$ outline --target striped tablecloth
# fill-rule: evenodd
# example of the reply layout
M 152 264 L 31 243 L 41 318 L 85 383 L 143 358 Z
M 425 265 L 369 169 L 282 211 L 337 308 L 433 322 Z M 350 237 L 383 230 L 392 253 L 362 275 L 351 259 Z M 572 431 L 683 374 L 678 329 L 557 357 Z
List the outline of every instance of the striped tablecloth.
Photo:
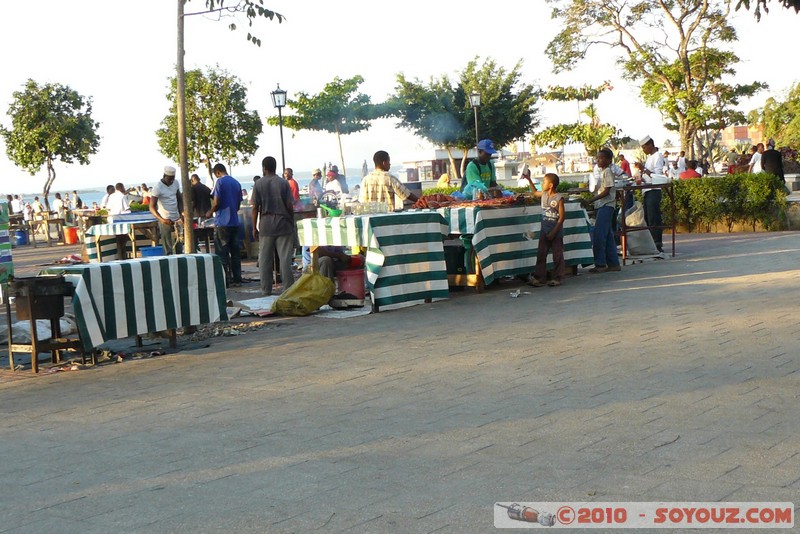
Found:
M 108 259 L 117 259 L 117 243 L 116 236 L 120 235 L 135 236 L 135 249 L 156 244 L 152 234 L 156 230 L 156 223 L 148 221 L 137 223 L 119 223 L 95 225 L 88 228 L 85 233 L 87 237 L 85 241 L 87 254 L 90 261 L 99 262 Z M 132 241 L 127 241 L 125 245 L 126 253 L 133 253 Z M 150 235 L 141 229 L 145 228 L 149 230 Z M 101 252 L 98 257 L 98 248 Z
M 487 284 L 503 276 L 531 273 L 535 267 L 542 213 L 541 206 L 522 206 L 503 208 L 483 208 L 475 207 L 457 208 L 443 208 L 439 210 L 448 223 L 449 235 L 472 235 L 472 243 L 480 263 L 482 273 Z M 566 216 L 564 227 L 565 263 L 569 266 L 591 264 L 593 260 L 591 240 L 585 211 L 576 203 L 567 202 L 565 206 Z M 552 255 L 548 259 L 548 264 L 552 267 Z
M 375 305 L 382 309 L 386 309 L 422 302 L 426 299 L 439 299 L 448 298 L 448 283 L 444 258 L 443 237 L 448 231 L 440 214 L 433 212 L 416 212 L 358 216 L 307 219 L 297 222 L 300 243 L 307 246 L 357 246 L 366 248 L 367 284 Z
M 109 340 L 117 339 L 175 328 L 209 323 L 227 319 L 224 271 L 219 256 L 210 254 L 193 254 L 139 259 L 117 262 L 47 268 L 42 274 L 65 274 L 65 278 L 76 287 L 72 302 L 84 347 L 89 350 Z

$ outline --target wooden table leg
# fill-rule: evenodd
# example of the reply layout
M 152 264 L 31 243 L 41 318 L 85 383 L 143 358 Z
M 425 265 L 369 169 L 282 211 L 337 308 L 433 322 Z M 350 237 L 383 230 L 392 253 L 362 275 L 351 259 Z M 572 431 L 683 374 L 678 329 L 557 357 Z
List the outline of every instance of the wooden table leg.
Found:
M 8 333 L 8 343 L 9 361 L 10 369 L 14 372 L 14 364 L 12 347 L 13 341 L 11 313 L 11 309 L 8 295 L 3 295 L 6 302 L 7 321 Z
M 169 341 L 169 347 L 173 349 L 177 349 L 177 338 L 176 329 L 172 328 L 174 329 L 168 329 Z
M 28 301 L 28 308 L 30 316 L 31 338 L 31 363 L 33 373 L 38 373 L 38 339 L 36 327 L 36 320 L 33 313 L 33 297 L 29 288 L 27 297 Z

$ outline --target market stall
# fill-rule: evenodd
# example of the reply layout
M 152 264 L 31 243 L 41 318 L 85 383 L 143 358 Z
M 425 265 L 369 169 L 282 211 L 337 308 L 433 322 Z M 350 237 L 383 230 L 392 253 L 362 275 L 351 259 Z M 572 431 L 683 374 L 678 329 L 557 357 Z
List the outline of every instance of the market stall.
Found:
M 297 222 L 300 243 L 305 246 L 337 246 L 366 248 L 367 284 L 375 310 L 419 303 L 436 299 L 448 298 L 448 286 L 443 247 L 443 237 L 448 231 L 440 214 L 434 211 L 415 212 L 305 219 Z
M 139 222 L 127 222 L 95 225 L 86 229 L 86 239 L 85 243 L 87 255 L 90 261 L 99 262 L 110 259 L 116 259 L 118 251 L 118 236 L 128 237 L 123 245 L 125 254 L 131 257 L 136 257 L 138 248 L 146 246 L 155 246 L 159 240 L 157 221 L 144 220 Z
M 72 302 L 81 339 L 85 349 L 89 350 L 109 340 L 179 328 L 227 320 L 225 284 L 224 274 L 220 257 L 208 254 L 193 254 L 139 259 L 117 262 L 47 268 L 42 274 L 64 274 L 67 281 L 73 284 L 75 290 Z
M 482 282 L 488 284 L 504 276 L 531 274 L 535 267 L 542 213 L 541 206 L 526 205 L 507 207 L 445 207 L 438 210 L 447 222 L 449 236 L 466 236 L 467 245 L 472 247 L 478 260 L 477 279 L 462 278 L 466 281 L 464 285 L 478 285 Z M 564 224 L 564 253 L 566 266 L 575 266 L 593 264 L 592 246 L 586 214 L 578 203 L 569 202 L 565 204 L 566 218 Z M 548 259 L 548 264 L 552 266 L 552 255 Z

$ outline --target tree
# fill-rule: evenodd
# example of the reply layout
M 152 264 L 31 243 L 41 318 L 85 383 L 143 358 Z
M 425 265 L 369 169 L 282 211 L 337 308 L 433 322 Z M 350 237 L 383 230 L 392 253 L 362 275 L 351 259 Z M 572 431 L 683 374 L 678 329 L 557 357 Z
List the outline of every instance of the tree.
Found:
M 343 174 L 346 172 L 341 140 L 341 136 L 367 130 L 371 126 L 371 122 L 381 114 L 380 107 L 373 106 L 369 96 L 357 91 L 364 79 L 359 75 L 344 80 L 338 77 L 328 83 L 320 93 L 313 95 L 303 92 L 299 92 L 296 99 L 287 99 L 287 106 L 296 112 L 292 115 L 283 116 L 284 125 L 293 130 L 306 130 L 323 131 L 336 134 Z M 279 117 L 270 117 L 267 121 L 272 125 L 278 125 Z
M 562 146 L 568 143 L 582 143 L 588 154 L 593 155 L 606 146 L 620 147 L 631 138 L 621 136 L 621 131 L 615 126 L 601 122 L 594 102 L 604 91 L 614 89 L 607 80 L 602 85 L 595 87 L 587 85 L 580 87 L 572 87 L 552 86 L 543 94 L 546 100 L 566 102 L 571 101 L 577 101 L 579 110 L 578 121 L 574 123 L 559 124 L 544 129 L 534 136 L 534 142 L 541 146 Z M 585 108 L 580 110 L 580 102 L 592 102 Z M 581 115 L 585 115 L 588 119 L 587 123 L 581 122 Z
M 472 115 L 468 95 L 473 92 L 481 93 L 481 105 L 478 110 L 479 134 L 481 138 L 490 138 L 497 147 L 502 147 L 513 141 L 532 133 L 539 124 L 537 103 L 542 94 L 535 85 L 521 82 L 522 59 L 518 61 L 510 71 L 498 65 L 495 60 L 488 58 L 480 66 L 477 57 L 470 61 L 460 75 L 458 89 L 455 95 L 455 102 L 470 118 Z M 473 122 L 467 121 L 466 135 L 460 137 L 456 145 L 466 154 L 469 149 L 474 147 L 475 133 Z M 464 157 L 461 163 L 461 175 L 463 176 L 468 159 Z
M 224 161 L 230 164 L 247 163 L 258 147 L 257 138 L 262 131 L 262 123 L 257 112 L 247 110 L 247 89 L 238 78 L 223 70 L 211 68 L 204 72 L 197 68 L 186 73 L 187 161 L 193 168 L 204 162 L 212 179 L 212 161 Z M 170 79 L 170 90 L 167 97 L 172 104 L 170 112 L 162 122 L 162 127 L 156 131 L 161 152 L 171 158 L 178 159 L 177 110 L 176 99 L 177 83 L 174 77 Z
M 465 153 L 475 145 L 474 113 L 469 102 L 469 94 L 474 91 L 481 94 L 481 105 L 478 111 L 479 133 L 482 138 L 491 138 L 496 146 L 502 147 L 531 133 L 538 124 L 536 104 L 541 93 L 535 86 L 520 82 L 521 60 L 509 72 L 490 58 L 479 65 L 477 58 L 468 63 L 455 82 L 445 75 L 425 83 L 418 80 L 409 80 L 403 74 L 399 74 L 395 94 L 386 104 L 391 114 L 401 119 L 398 128 L 406 128 L 430 142 L 447 150 L 451 161 L 451 168 L 455 169 L 451 148 L 459 148 Z M 462 176 L 468 159 L 464 157 L 459 171 Z
M 785 99 L 781 101 L 771 97 L 766 100 L 764 107 L 753 111 L 748 115 L 751 125 L 763 127 L 765 137 L 775 139 L 778 146 L 800 147 L 800 83 L 793 85 L 787 93 Z
M 591 46 L 603 44 L 622 51 L 621 64 L 625 78 L 642 83 L 642 95 L 646 104 L 658 108 L 679 133 L 681 148 L 691 154 L 696 133 L 701 126 L 697 119 L 697 111 L 708 101 L 708 85 L 719 82 L 722 76 L 733 74 L 733 66 L 739 59 L 732 53 L 715 49 L 711 45 L 736 41 L 736 32 L 728 23 L 731 7 L 731 0 L 666 0 L 630 2 L 626 0 L 547 0 L 554 6 L 553 18 L 558 19 L 563 29 L 547 46 L 546 53 L 553 62 L 555 72 L 572 69 L 584 57 Z
M 443 147 L 447 152 L 452 172 L 457 172 L 452 150 L 468 130 L 464 122 L 472 123 L 472 116 L 456 104 L 456 94 L 459 89 L 451 83 L 446 75 L 436 79 L 432 79 L 426 84 L 418 80 L 409 80 L 402 74 L 398 74 L 395 94 L 387 104 L 392 110 L 392 114 L 400 119 L 397 128 L 405 128 L 434 145 Z
M 761 18 L 761 10 L 768 14 L 769 10 L 767 0 L 755 0 L 754 5 L 754 14 L 759 22 Z M 800 12 L 800 0 L 777 0 L 776 3 L 787 9 L 794 8 L 795 12 L 796 13 Z M 751 0 L 738 0 L 736 8 L 738 10 L 743 7 L 749 10 L 751 5 Z
M 264 7 L 264 0 L 205 0 L 206 10 L 192 13 L 185 13 L 185 6 L 191 0 L 177 0 L 177 51 L 176 74 L 176 128 L 178 137 L 177 143 L 181 173 L 181 182 L 183 190 L 184 214 L 184 240 L 187 252 L 195 252 L 195 242 L 193 234 L 193 210 L 188 170 L 188 150 L 186 133 L 185 106 L 184 29 L 186 17 L 196 15 L 215 15 L 220 18 L 227 17 L 234 17 L 243 13 L 248 22 L 248 26 L 252 27 L 254 20 L 262 18 L 270 20 L 277 18 L 280 24 L 285 17 Z M 261 40 L 248 31 L 247 40 L 260 47 Z M 230 23 L 229 27 L 232 31 L 237 29 L 236 23 Z
M 29 78 L 22 91 L 15 91 L 7 113 L 12 119 L 11 129 L 0 127 L 0 131 L 5 141 L 8 157 L 17 165 L 33 175 L 46 164 L 48 174 L 43 190 L 44 203 L 49 208 L 48 194 L 56 176 L 54 162 L 58 160 L 68 164 L 77 161 L 82 165 L 89 164 L 89 156 L 95 154 L 99 145 L 97 130 L 100 125 L 92 119 L 92 101 L 65 85 L 48 83 L 41 85 Z

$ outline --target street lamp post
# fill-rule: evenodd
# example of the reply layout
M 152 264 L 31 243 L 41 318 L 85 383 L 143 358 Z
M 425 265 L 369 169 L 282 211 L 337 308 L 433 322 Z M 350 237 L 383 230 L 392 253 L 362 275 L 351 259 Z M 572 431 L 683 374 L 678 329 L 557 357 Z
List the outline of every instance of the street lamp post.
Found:
M 475 129 L 476 143 L 476 151 L 479 140 L 477 108 L 481 105 L 481 94 L 477 92 L 472 92 L 469 96 L 470 102 L 474 112 Z
M 279 119 L 279 124 L 281 147 L 282 166 L 284 171 L 286 170 L 285 161 L 284 148 L 282 114 L 282 109 L 286 104 L 286 98 L 287 92 L 281 89 L 278 83 L 277 89 L 271 92 L 272 100 L 274 107 L 278 109 Z

